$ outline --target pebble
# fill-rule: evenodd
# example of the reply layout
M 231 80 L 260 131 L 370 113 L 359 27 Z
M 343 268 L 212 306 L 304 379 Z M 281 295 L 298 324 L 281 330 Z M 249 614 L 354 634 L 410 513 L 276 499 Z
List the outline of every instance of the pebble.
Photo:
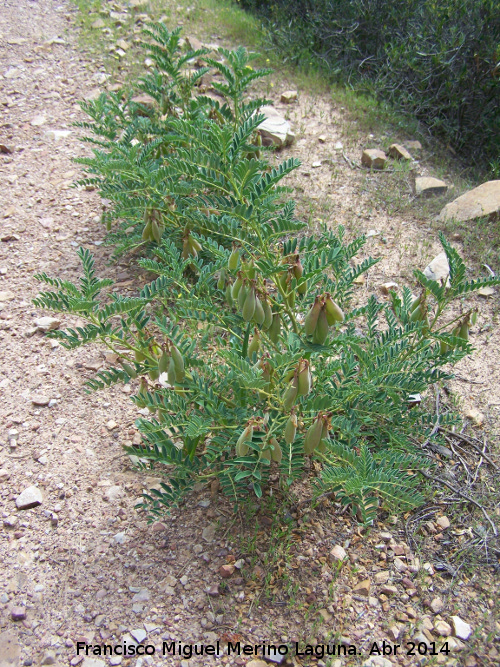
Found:
M 211 542 L 213 541 L 215 536 L 216 526 L 215 524 L 210 524 L 210 525 L 204 528 L 202 534 L 202 538 L 207 542 Z
M 37 395 L 33 397 L 32 397 L 31 401 L 33 405 L 43 407 L 48 405 L 50 401 L 50 397 L 49 397 L 42 395 Z
M 380 592 L 388 596 L 396 595 L 398 591 L 397 587 L 390 585 L 386 584 L 381 587 Z
M 298 92 L 295 90 L 290 90 L 282 93 L 280 98 L 280 102 L 288 104 L 293 102 L 297 100 L 298 96 Z
M 446 530 L 450 527 L 450 523 L 449 519 L 445 516 L 440 516 L 436 521 L 436 523 L 440 526 L 442 530 Z
M 338 561 L 342 561 L 346 559 L 347 557 L 347 553 L 345 549 L 341 546 L 339 545 L 335 545 L 331 551 L 332 552 L 330 552 L 333 558 Z
M 5 518 L 3 522 L 3 524 L 6 529 L 10 529 L 15 528 L 18 522 L 18 518 L 15 516 L 10 516 L 6 518 Z
M 444 608 L 444 603 L 442 599 L 437 597 L 432 600 L 429 606 L 429 607 L 434 614 L 437 614 L 441 612 Z
M 359 583 L 353 587 L 353 593 L 358 594 L 364 596 L 368 596 L 370 591 L 371 583 L 370 579 L 368 578 Z
M 111 420 L 109 420 L 106 424 L 107 429 L 110 431 L 111 431 L 117 428 L 118 426 L 118 425 L 115 421 Z
M 115 534 L 113 538 L 116 544 L 123 544 L 126 542 L 127 538 L 126 533 L 124 532 L 120 532 L 116 534 Z
M 125 491 L 121 486 L 117 485 L 112 486 L 107 488 L 103 495 L 103 499 L 109 502 L 113 503 L 117 502 L 122 499 L 125 495 Z
M 401 160 L 406 160 L 410 161 L 413 159 L 411 155 L 406 148 L 399 144 L 393 144 L 388 148 L 388 153 L 390 157 Z
M 382 151 L 378 149 L 365 149 L 362 154 L 361 163 L 365 166 L 372 169 L 381 170 L 385 168 L 387 162 L 387 158 L 386 154 Z
M 455 615 L 450 617 L 453 629 L 453 634 L 458 638 L 463 640 L 467 640 L 470 636 L 472 632 L 472 629 L 470 625 L 464 621 L 458 616 Z
M 47 650 L 44 654 L 41 661 L 40 665 L 53 665 L 56 661 L 56 656 L 55 651 L 51 650 Z
M 30 509 L 41 505 L 43 501 L 43 497 L 41 492 L 39 488 L 33 485 L 25 489 L 16 499 L 16 507 L 20 510 Z
M 64 139 L 71 135 L 73 131 L 67 130 L 48 130 L 46 133 L 47 138 L 57 141 L 60 139 Z
M 403 562 L 400 558 L 396 557 L 393 562 L 394 568 L 399 572 L 403 572 L 407 570 L 408 569 L 406 563 Z
M 362 667 L 394 667 L 391 661 L 381 656 L 372 656 L 362 664 Z
M 55 318 L 50 317 L 46 316 L 47 317 L 42 317 L 35 320 L 35 325 L 38 331 L 45 332 L 59 328 L 61 324 L 61 321 Z
M 390 291 L 397 291 L 398 287 L 398 283 L 390 281 L 390 282 L 383 283 L 380 287 L 381 291 L 385 294 L 388 295 Z
M 85 657 L 82 663 L 82 667 L 106 667 L 105 661 L 99 659 L 87 657 Z
M 148 589 L 142 589 L 132 597 L 132 602 L 145 602 L 150 600 L 150 594 Z
M 219 569 L 219 574 L 220 574 L 222 578 L 227 579 L 231 577 L 234 572 L 235 568 L 234 564 L 223 564 Z
M 137 628 L 139 629 L 134 629 L 130 631 L 131 636 L 135 639 L 136 642 L 140 644 L 141 643 L 146 639 L 147 635 L 146 631 L 141 628 Z
M 12 300 L 16 297 L 15 296 L 13 292 L 6 290 L 2 291 L 0 291 L 0 302 L 4 302 Z
M 11 617 L 13 621 L 22 621 L 26 619 L 26 610 L 24 607 L 16 606 L 12 608 L 11 613 Z
M 438 620 L 434 625 L 434 628 L 439 635 L 445 637 L 447 637 L 451 635 L 452 631 L 452 629 L 450 625 L 446 622 L 442 620 Z
M 31 121 L 31 125 L 37 127 L 42 125 L 46 123 L 47 118 L 43 115 L 36 115 Z
M 387 583 L 390 577 L 390 572 L 388 571 L 380 571 L 376 573 L 375 572 L 374 579 L 375 583 L 378 584 L 383 584 Z
M 448 187 L 445 182 L 439 179 L 431 177 L 417 177 L 415 180 L 415 192 L 417 196 L 427 196 L 438 195 L 446 193 L 448 189 Z

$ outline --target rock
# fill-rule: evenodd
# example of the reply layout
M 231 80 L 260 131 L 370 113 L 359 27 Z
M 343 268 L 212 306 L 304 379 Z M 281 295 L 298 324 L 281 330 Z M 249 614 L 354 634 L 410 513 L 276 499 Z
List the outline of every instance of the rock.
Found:
M 390 281 L 390 282 L 383 283 L 380 287 L 380 289 L 384 294 L 388 295 L 390 291 L 397 291 L 398 287 L 399 287 L 397 283 L 395 282 Z
M 156 104 L 154 98 L 144 93 L 139 95 L 135 96 L 130 100 L 133 102 L 142 105 L 150 109 L 154 109 Z
M 391 585 L 385 584 L 381 586 L 380 592 L 388 596 L 396 595 L 398 591 L 397 587 Z
M 106 667 L 106 665 L 105 661 L 99 659 L 87 657 L 86 656 L 81 664 L 81 667 Z
M 394 667 L 391 661 L 381 656 L 373 656 L 369 658 L 369 659 L 362 663 L 362 667 Z
M 211 542 L 213 541 L 215 536 L 216 526 L 215 524 L 210 524 L 210 525 L 204 528 L 202 534 L 202 538 L 207 542 Z
M 342 561 L 346 559 L 347 557 L 347 553 L 343 547 L 339 545 L 335 545 L 331 551 L 331 555 L 334 559 L 338 561 Z
M 266 106 L 261 108 L 259 112 L 265 115 L 266 119 L 259 125 L 258 130 L 265 146 L 269 146 L 273 145 L 277 147 L 288 146 L 294 142 L 295 136 L 291 129 L 290 123 L 277 112 L 273 107 Z
M 290 90 L 282 93 L 280 98 L 280 102 L 289 104 L 297 100 L 298 96 L 298 92 L 294 90 Z
M 97 19 L 91 24 L 91 28 L 94 29 L 100 29 L 104 28 L 106 24 L 105 23 L 101 18 Z
M 411 155 L 406 148 L 399 144 L 393 144 L 388 148 L 388 153 L 390 157 L 400 160 L 406 160 L 410 161 L 413 159 Z
M 127 536 L 125 532 L 120 532 L 116 534 L 115 534 L 113 538 L 116 544 L 124 544 L 127 540 Z
M 231 577 L 234 572 L 235 569 L 234 564 L 225 564 L 220 567 L 218 571 L 222 578 L 227 579 Z
M 405 146 L 410 150 L 415 150 L 417 151 L 422 150 L 422 145 L 420 141 L 416 140 L 405 141 Z
M 12 620 L 16 622 L 18 621 L 22 621 L 26 619 L 26 607 L 16 606 L 12 608 L 11 612 L 11 616 Z
M 438 219 L 442 221 L 454 220 L 463 222 L 475 219 L 481 217 L 489 217 L 493 219 L 498 217 L 500 213 L 500 180 L 494 180 L 485 183 L 462 195 L 453 201 L 446 205 L 440 213 Z
M 132 599 L 132 602 L 145 602 L 150 600 L 150 594 L 148 590 L 149 589 L 142 589 L 134 595 Z
M 466 412 L 465 416 L 472 421 L 475 425 L 479 427 L 483 426 L 485 419 L 484 415 L 476 409 L 475 408 L 471 408 Z
M 434 625 L 434 629 L 439 635 L 443 637 L 447 637 L 451 635 L 452 629 L 450 625 L 446 622 L 442 620 L 438 620 Z
M 42 125 L 46 123 L 46 117 L 43 115 L 36 115 L 31 121 L 31 125 L 37 127 Z
M 125 495 L 123 488 L 117 485 L 112 486 L 107 488 L 104 493 L 103 497 L 107 502 L 115 503 L 122 499 Z
M 406 563 L 403 562 L 400 558 L 396 557 L 395 556 L 393 563 L 394 568 L 399 572 L 404 572 L 408 569 Z
M 467 640 L 470 636 L 472 632 L 471 626 L 465 622 L 458 616 L 451 616 L 450 619 L 452 624 L 454 636 L 458 638 L 463 640 Z
M 385 542 L 389 542 L 393 537 L 391 533 L 387 532 L 381 532 L 380 534 L 380 538 Z
M 189 49 L 195 51 L 199 50 L 203 48 L 203 44 L 200 40 L 193 36 L 186 36 L 185 39 L 187 45 Z
M 73 131 L 69 130 L 48 130 L 46 133 L 47 138 L 51 139 L 55 141 L 59 141 L 61 139 L 65 139 L 71 135 Z
M 445 516 L 441 516 L 437 518 L 436 522 L 441 529 L 444 530 L 448 529 L 450 527 L 450 523 L 449 519 Z
M 254 659 L 247 663 L 246 663 L 245 667 L 269 667 L 268 663 L 262 660 L 258 659 Z
M 319 135 L 318 138 L 318 142 L 323 144 L 327 142 L 327 138 L 326 135 Z
M 7 529 L 11 529 L 15 528 L 18 522 L 18 520 L 17 516 L 10 516 L 6 518 L 5 518 L 3 522 L 4 527 Z
M 393 624 L 389 627 L 388 632 L 388 636 L 389 636 L 391 640 L 396 641 L 398 640 L 402 628 L 397 624 Z
M 444 603 L 442 599 L 440 598 L 434 598 L 431 602 L 429 606 L 429 607 L 434 614 L 437 614 L 441 612 L 444 608 Z
M 139 644 L 143 642 L 146 638 L 147 634 L 145 630 L 141 628 L 137 629 L 135 629 L 130 631 L 130 633 L 134 640 Z
M 447 257 L 444 252 L 437 255 L 423 271 L 424 274 L 428 279 L 433 280 L 440 282 L 448 279 L 449 273 L 450 271 Z
M 390 576 L 390 572 L 388 571 L 380 571 L 376 573 L 375 572 L 374 579 L 375 583 L 378 584 L 384 584 L 388 581 Z
M 365 149 L 362 154 L 361 163 L 368 168 L 380 170 L 385 168 L 387 162 L 387 158 L 386 154 L 382 151 L 378 149 Z
M 45 316 L 35 320 L 35 325 L 38 331 L 45 332 L 56 329 L 60 328 L 61 321 L 55 318 Z
M 491 296 L 495 293 L 495 289 L 490 286 L 479 289 L 477 292 L 478 295 L 483 297 L 487 297 Z
M 31 402 L 36 406 L 46 406 L 48 405 L 50 401 L 50 397 L 49 397 L 42 395 L 37 395 L 33 397 L 32 396 Z
M 427 196 L 438 195 L 446 193 L 448 189 L 448 187 L 444 181 L 431 177 L 417 177 L 415 180 L 415 192 L 417 196 Z
M 13 153 L 14 149 L 12 146 L 4 144 L 5 143 L 0 143 L 0 153 L 6 154 L 10 154 Z
M 0 667 L 17 667 L 20 656 L 20 648 L 15 633 L 11 630 L 7 630 L 7 631 L 0 633 Z
M 369 578 L 367 578 L 353 587 L 353 593 L 367 597 L 369 595 L 371 584 L 371 582 Z
M 13 300 L 15 298 L 15 294 L 11 291 L 0 291 L 0 302 L 5 302 Z
M 130 44 L 123 39 L 121 39 L 116 42 L 117 46 L 124 51 L 126 51 L 130 48 Z
M 53 665 L 56 661 L 56 656 L 55 651 L 51 650 L 46 650 L 44 654 L 40 663 L 42 665 Z
M 111 431 L 117 428 L 118 426 L 118 424 L 113 420 L 109 420 L 106 424 L 107 429 L 110 431 Z
M 20 510 L 30 509 L 41 505 L 43 501 L 43 497 L 41 492 L 39 488 L 33 485 L 27 488 L 17 497 L 16 502 L 16 507 Z

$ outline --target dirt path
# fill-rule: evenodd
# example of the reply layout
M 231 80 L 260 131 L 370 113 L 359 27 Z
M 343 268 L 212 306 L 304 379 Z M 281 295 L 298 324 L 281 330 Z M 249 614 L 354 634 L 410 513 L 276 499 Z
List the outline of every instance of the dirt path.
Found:
M 282 532 L 273 524 L 273 505 L 264 503 L 249 527 L 223 502 L 202 488 L 173 516 L 149 527 L 133 508 L 144 486 L 158 482 L 132 473 L 121 447 L 138 437 L 134 424 L 137 413 L 125 390 L 118 387 L 88 396 L 82 383 L 106 362 L 103 354 L 93 349 L 68 352 L 36 331 L 35 321 L 42 315 L 30 303 L 41 287 L 32 276 L 38 271 L 73 280 L 80 274 L 75 248 L 83 244 L 95 254 L 99 275 L 116 278 L 121 292 L 137 288 L 131 270 L 106 263 L 110 252 L 100 245 L 105 233 L 99 221 L 101 206 L 97 193 L 69 188 L 78 173 L 71 159 L 83 152 L 72 122 L 83 118 L 76 101 L 94 92 L 104 79 L 94 63 L 85 61 L 66 29 L 73 19 L 71 6 L 43 0 L 6 0 L 0 9 L 0 140 L 12 152 L 0 154 L 0 286 L 1 406 L 0 483 L 2 522 L 0 533 L 0 665 L 78 665 L 76 643 L 111 644 L 142 642 L 158 648 L 154 657 L 86 661 L 85 667 L 101 667 L 105 664 L 158 665 L 249 664 L 249 656 L 160 657 L 163 641 L 208 644 L 229 639 L 251 644 L 307 641 L 320 644 L 330 641 L 357 646 L 358 657 L 318 659 L 317 665 L 363 664 L 374 641 L 444 641 L 436 624 L 458 614 L 475 632 L 468 644 L 451 638 L 455 651 L 434 657 L 438 664 L 483 665 L 498 663 L 493 639 L 500 634 L 494 615 L 497 603 L 491 584 L 484 584 L 481 576 L 466 581 L 437 571 L 443 533 L 436 520 L 447 508 L 438 504 L 429 511 L 428 541 L 419 555 L 401 523 L 378 524 L 371 533 L 361 534 L 355 524 L 326 505 L 304 515 L 291 512 L 292 526 Z M 313 202 L 329 189 L 333 218 L 350 224 L 350 206 L 363 221 L 360 231 L 381 230 L 387 242 L 373 241 L 371 251 L 382 249 L 386 257 L 363 290 L 390 279 L 404 279 L 409 259 L 398 245 L 417 228 L 417 222 L 392 219 L 374 210 L 364 216 L 354 202 L 362 184 L 342 158 L 335 154 L 335 180 L 327 163 L 317 168 L 312 163 L 334 154 L 333 143 L 345 139 L 341 112 L 332 110 L 326 97 L 321 101 L 304 98 L 294 112 L 298 125 L 307 113 L 307 129 L 289 154 L 299 155 L 305 163 L 297 179 Z M 484 332 L 477 359 L 465 362 L 462 374 L 487 384 L 499 374 Z M 15 502 L 20 492 L 35 484 L 43 495 L 42 505 L 18 512 Z M 421 659 L 398 654 L 383 665 L 417 665 Z M 357 159 L 362 137 L 345 148 L 351 159 Z M 488 402 L 494 404 L 500 384 L 488 384 Z M 220 566 L 239 567 L 227 581 L 221 575 Z M 336 566 L 340 546 L 348 553 L 343 569 Z M 478 401 L 485 386 L 467 385 Z M 429 244 L 418 265 L 430 258 L 436 247 Z M 461 539 L 462 524 L 456 519 L 450 529 Z M 290 664 L 305 664 L 305 657 L 289 654 Z M 327 144 L 316 143 L 322 133 L 328 133 Z M 435 600 L 434 612 L 425 605 Z

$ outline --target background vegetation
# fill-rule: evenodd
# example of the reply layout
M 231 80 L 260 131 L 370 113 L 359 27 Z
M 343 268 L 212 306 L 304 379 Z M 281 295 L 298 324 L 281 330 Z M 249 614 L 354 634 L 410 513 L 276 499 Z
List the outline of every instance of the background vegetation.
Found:
M 404 3 L 392 0 L 275 0 L 271 4 L 265 0 L 238 0 L 243 7 L 256 11 L 262 17 L 272 40 L 291 62 L 307 67 L 313 64 L 320 67 L 331 78 L 372 94 L 422 121 L 431 131 L 476 167 L 498 179 L 500 172 L 500 14 L 497 0 L 409 0 Z

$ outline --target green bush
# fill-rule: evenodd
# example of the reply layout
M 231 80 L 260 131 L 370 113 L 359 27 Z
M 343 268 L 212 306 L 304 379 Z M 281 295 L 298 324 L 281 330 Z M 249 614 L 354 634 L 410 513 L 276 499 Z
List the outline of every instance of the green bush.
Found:
M 419 119 L 437 136 L 449 143 L 455 150 L 484 168 L 497 159 L 500 152 L 500 13 L 497 0 L 409 0 L 405 2 L 389 0 L 275 0 L 271 3 L 260 0 L 240 0 L 243 6 L 256 10 L 263 16 L 270 34 L 289 59 L 300 65 L 313 59 L 333 78 L 372 93 Z
M 153 516 L 179 501 L 197 482 L 218 481 L 223 491 L 237 502 L 250 493 L 261 496 L 273 470 L 285 489 L 304 474 L 304 460 L 313 455 L 321 465 L 315 492 L 334 491 L 365 522 L 372 521 L 378 506 L 410 508 L 422 502 L 416 470 L 427 470 L 432 463 L 418 447 L 419 438 L 431 437 L 436 418 L 418 398 L 430 385 L 450 376 L 447 368 L 471 351 L 467 333 L 476 313 L 466 309 L 448 316 L 449 303 L 482 286 L 500 284 L 500 279 L 465 282 L 465 266 L 456 252 L 442 239 L 451 269 L 449 286 L 439 284 L 416 272 L 422 290 L 415 299 L 408 288 L 385 305 L 372 296 L 363 307 L 352 308 L 353 281 L 376 262 L 372 259 L 354 262 L 365 239 L 346 243 L 342 227 L 336 234 L 326 229 L 317 238 L 306 233 L 306 225 L 294 217 L 294 204 L 280 181 L 300 163 L 289 159 L 272 169 L 259 144 L 258 127 L 264 117 L 256 112 L 263 101 L 244 101 L 248 84 L 267 73 L 250 67 L 251 56 L 244 50 L 219 50 L 218 60 L 203 52 L 181 51 L 178 31 L 170 33 L 160 24 L 147 31 L 154 41 L 148 48 L 157 68 L 139 84 L 155 101 L 149 105 L 114 94 L 83 104 L 91 119 L 87 125 L 93 156 L 81 160 L 90 176 L 82 184 L 94 183 L 114 206 L 107 220 L 124 247 L 144 250 L 139 265 L 158 276 L 134 298 L 103 293 L 113 282 L 96 278 L 92 254 L 80 248 L 84 274 L 78 285 L 42 274 L 36 277 L 51 287 L 33 301 L 39 307 L 76 314 L 88 323 L 82 327 L 49 333 L 69 349 L 101 341 L 119 356 L 119 365 L 99 373 L 88 384 L 92 390 L 138 378 L 139 388 L 132 401 L 151 416 L 137 420 L 143 444 L 127 449 L 139 467 L 154 467 L 164 478 L 162 489 L 144 497 L 144 507 Z M 195 58 L 221 73 L 215 86 L 225 99 L 196 94 L 196 84 L 205 68 L 188 71 Z M 454 417 L 440 416 L 451 424 Z

